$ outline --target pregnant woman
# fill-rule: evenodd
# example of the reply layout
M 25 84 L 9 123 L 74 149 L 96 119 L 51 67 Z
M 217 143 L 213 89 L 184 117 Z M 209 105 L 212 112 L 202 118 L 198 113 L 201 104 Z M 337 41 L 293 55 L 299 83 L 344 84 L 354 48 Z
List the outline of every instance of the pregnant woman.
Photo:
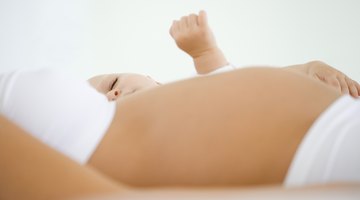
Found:
M 90 79 L 90 84 L 69 74 L 51 70 L 23 70 L 2 74 L 0 80 L 0 110 L 5 117 L 50 146 L 79 162 L 93 167 L 117 181 L 129 185 L 139 187 L 184 185 L 189 186 L 271 184 L 305 185 L 312 183 L 325 183 L 341 181 L 360 181 L 359 177 L 355 174 L 359 166 L 356 139 L 358 137 L 360 102 L 349 95 L 358 97 L 360 89 L 359 85 L 340 72 L 321 62 L 311 62 L 306 64 L 281 68 L 257 67 L 240 69 L 224 73 L 198 77 L 158 86 L 157 82 L 147 79 L 125 96 L 121 96 L 124 85 L 120 84 L 125 79 L 106 75 Z M 204 13 L 199 16 L 190 15 L 173 24 L 172 34 L 180 48 L 183 37 L 177 38 L 176 33 L 193 26 L 181 26 L 182 23 L 197 25 L 199 31 L 208 30 Z M 222 60 L 221 51 L 204 48 L 211 51 L 197 51 L 193 56 L 197 70 L 201 73 L 199 66 L 214 58 L 215 67 L 228 64 L 217 60 Z M 217 68 L 212 66 L 206 73 Z

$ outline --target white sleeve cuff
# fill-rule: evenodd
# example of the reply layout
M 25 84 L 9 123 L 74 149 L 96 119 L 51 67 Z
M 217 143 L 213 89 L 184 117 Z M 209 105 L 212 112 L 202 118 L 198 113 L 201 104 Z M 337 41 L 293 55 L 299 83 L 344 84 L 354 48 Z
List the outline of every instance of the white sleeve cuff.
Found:
M 237 68 L 235 66 L 229 63 L 230 64 L 228 64 L 224 66 L 220 67 L 217 69 L 209 73 L 208 74 L 208 75 L 220 73 L 234 70 Z

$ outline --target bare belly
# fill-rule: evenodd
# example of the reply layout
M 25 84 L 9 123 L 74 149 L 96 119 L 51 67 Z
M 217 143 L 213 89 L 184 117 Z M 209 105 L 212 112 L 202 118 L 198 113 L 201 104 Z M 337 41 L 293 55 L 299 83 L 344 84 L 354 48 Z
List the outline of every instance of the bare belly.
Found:
M 334 91 L 306 77 L 276 69 L 246 69 L 235 72 L 188 80 L 167 85 L 131 96 L 118 102 L 117 114 L 107 134 L 88 163 L 108 175 L 124 183 L 136 186 L 193 185 L 201 186 L 210 185 L 239 185 L 281 183 L 284 178 L 298 145 L 317 116 L 332 102 L 339 97 Z

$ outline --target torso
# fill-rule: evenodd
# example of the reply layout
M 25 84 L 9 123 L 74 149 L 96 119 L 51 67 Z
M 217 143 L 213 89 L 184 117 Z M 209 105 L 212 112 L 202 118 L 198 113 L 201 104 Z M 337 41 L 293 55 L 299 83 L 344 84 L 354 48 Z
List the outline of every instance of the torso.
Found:
M 109 175 L 125 183 L 137 186 L 196 185 L 232 185 L 281 183 L 285 176 L 294 154 L 298 146 L 308 129 L 319 114 L 338 97 L 336 93 L 322 85 L 295 74 L 272 69 L 248 69 L 235 72 L 197 78 L 167 85 L 131 96 L 118 102 L 117 114 L 109 131 L 89 163 Z

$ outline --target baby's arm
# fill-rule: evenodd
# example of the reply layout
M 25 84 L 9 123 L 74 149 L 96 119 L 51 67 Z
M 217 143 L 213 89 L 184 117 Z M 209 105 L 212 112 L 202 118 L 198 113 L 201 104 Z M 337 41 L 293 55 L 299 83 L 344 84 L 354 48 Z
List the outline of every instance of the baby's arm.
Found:
M 195 65 L 196 70 L 198 74 L 205 74 L 209 73 L 229 64 L 223 53 L 220 49 L 217 44 L 214 36 L 209 26 L 207 21 L 207 17 L 205 11 L 200 11 L 199 15 L 193 14 L 186 16 L 182 17 L 180 21 L 175 20 L 172 25 L 170 29 L 170 33 L 179 48 L 192 57 Z

